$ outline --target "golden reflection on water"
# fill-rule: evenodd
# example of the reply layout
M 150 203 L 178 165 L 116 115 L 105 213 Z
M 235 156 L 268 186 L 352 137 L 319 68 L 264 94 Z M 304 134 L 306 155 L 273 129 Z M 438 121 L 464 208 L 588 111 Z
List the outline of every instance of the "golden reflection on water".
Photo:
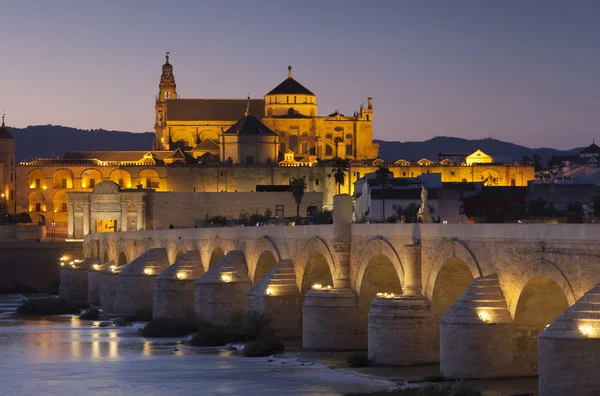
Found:
M 145 342 L 143 345 L 143 355 L 146 356 L 150 356 L 151 354 L 151 343 L 149 342 Z

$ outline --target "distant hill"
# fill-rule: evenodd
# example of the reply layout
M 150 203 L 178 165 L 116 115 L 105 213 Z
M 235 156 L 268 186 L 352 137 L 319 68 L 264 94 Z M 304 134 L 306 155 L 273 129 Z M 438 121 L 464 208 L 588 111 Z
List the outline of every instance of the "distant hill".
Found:
M 140 133 L 101 130 L 84 130 L 60 126 L 46 125 L 44 126 L 30 126 L 24 129 L 14 128 L 8 128 L 16 140 L 16 153 L 17 161 L 24 161 L 42 157 L 48 158 L 62 156 L 65 151 L 81 151 L 94 150 L 98 151 L 125 150 L 151 150 L 154 132 Z M 569 150 L 560 150 L 549 148 L 531 148 L 493 139 L 470 140 L 451 137 L 436 137 L 426 141 L 416 142 L 404 142 L 375 140 L 380 146 L 380 158 L 387 160 L 395 160 L 399 159 L 414 160 L 425 158 L 436 161 L 439 153 L 450 154 L 468 154 L 478 149 L 503 160 L 518 161 L 525 155 L 539 154 L 544 164 L 554 155 L 569 155 L 578 153 L 583 148 L 576 148 Z
M 99 151 L 122 150 L 151 150 L 154 133 L 137 133 L 100 130 L 84 130 L 61 126 L 46 125 L 42 126 L 30 126 L 24 129 L 8 127 L 10 132 L 16 140 L 16 161 L 26 161 L 41 157 L 48 158 L 62 156 L 65 151 L 80 151 L 95 150 Z
M 553 155 L 570 155 L 579 153 L 583 148 L 576 148 L 568 150 L 560 150 L 549 148 L 531 148 L 515 144 L 494 139 L 486 139 L 470 140 L 452 137 L 436 137 L 426 141 L 416 142 L 404 142 L 375 140 L 380 146 L 380 157 L 385 160 L 395 160 L 399 159 L 416 160 L 426 158 L 436 162 L 439 153 L 448 154 L 469 154 L 479 149 L 497 158 L 508 161 L 519 161 L 525 154 L 531 158 L 534 153 L 541 157 L 542 164 L 546 164 Z

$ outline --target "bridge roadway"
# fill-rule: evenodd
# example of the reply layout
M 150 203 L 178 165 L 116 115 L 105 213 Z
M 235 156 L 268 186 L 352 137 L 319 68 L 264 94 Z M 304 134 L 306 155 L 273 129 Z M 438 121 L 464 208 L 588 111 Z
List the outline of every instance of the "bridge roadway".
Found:
M 201 319 L 218 325 L 227 323 L 232 313 L 251 309 L 271 316 L 273 331 L 283 337 L 302 336 L 304 348 L 337 350 L 366 349 L 376 364 L 409 365 L 440 362 L 441 374 L 450 378 L 490 378 L 539 375 L 541 395 L 577 394 L 590 396 L 600 388 L 600 378 L 595 372 L 600 352 L 600 226 L 588 224 L 351 224 L 351 197 L 339 194 L 334 201 L 334 225 L 201 228 L 91 234 L 84 241 L 85 262 L 61 272 L 61 296 L 77 300 L 87 300 L 119 315 L 152 310 L 155 318 Z

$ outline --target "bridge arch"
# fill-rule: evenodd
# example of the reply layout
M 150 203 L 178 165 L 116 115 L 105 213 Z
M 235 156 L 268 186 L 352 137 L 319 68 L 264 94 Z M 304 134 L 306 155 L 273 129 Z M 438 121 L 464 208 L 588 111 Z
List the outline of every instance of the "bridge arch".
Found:
M 119 267 L 123 265 L 125 265 L 129 262 L 127 258 L 126 253 L 123 251 L 121 251 L 118 257 L 118 265 Z
M 300 281 L 300 289 L 302 296 L 311 289 L 312 285 L 317 283 L 326 286 L 334 286 L 333 281 L 333 277 L 335 273 L 335 266 L 333 256 L 326 242 L 322 239 L 318 237 L 313 237 L 305 244 L 302 250 L 302 255 L 300 260 L 301 268 L 301 274 L 298 278 Z
M 474 256 L 465 245 L 460 242 L 452 240 L 449 240 L 442 244 L 438 249 L 431 263 L 424 286 L 424 295 L 431 300 L 433 296 L 435 286 L 440 272 L 447 263 L 452 261 L 459 260 L 463 262 L 468 267 L 473 279 L 484 276 L 479 264 Z
M 508 302 L 508 307 L 513 319 L 517 319 L 516 315 L 519 302 L 526 287 L 531 286 L 530 281 L 534 280 L 534 285 L 541 280 L 533 278 L 540 276 L 544 276 L 555 283 L 562 291 L 569 306 L 573 305 L 576 301 L 575 294 L 565 274 L 559 269 L 557 265 L 547 260 L 535 260 L 528 265 L 516 281 Z
M 220 246 L 216 246 L 212 249 L 208 263 L 208 268 L 212 267 L 214 264 L 220 260 L 225 257 L 225 253 L 221 247 Z
M 109 261 L 109 257 L 108 250 L 105 250 L 104 253 L 102 264 L 107 263 Z
M 371 241 L 361 255 L 358 262 L 358 268 L 355 286 L 357 293 L 361 294 L 363 289 L 363 282 L 366 275 L 372 280 L 372 276 L 370 267 L 374 265 L 378 267 L 382 267 L 385 272 L 392 275 L 387 264 L 391 264 L 395 270 L 395 274 L 400 286 L 404 283 L 404 272 L 400 257 L 389 241 L 381 237 L 377 237 Z M 379 290 L 382 292 L 391 292 L 384 290 Z M 392 277 L 391 281 L 396 280 Z
M 272 267 L 276 263 L 281 260 L 281 257 L 278 249 L 274 242 L 266 236 L 257 243 L 255 259 L 251 268 L 252 274 L 249 274 L 252 280 L 255 284 L 263 278 L 264 276 Z

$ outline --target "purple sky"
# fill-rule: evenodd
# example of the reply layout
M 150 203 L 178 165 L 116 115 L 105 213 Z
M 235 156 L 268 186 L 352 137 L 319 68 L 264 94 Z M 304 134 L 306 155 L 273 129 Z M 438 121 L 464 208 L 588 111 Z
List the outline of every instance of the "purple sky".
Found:
M 8 124 L 18 127 L 41 124 L 151 132 L 153 125 L 153 105 L 166 48 L 170 50 L 180 97 L 245 97 L 249 91 L 253 97 L 261 97 L 285 78 L 289 60 L 294 68 L 294 77 L 317 95 L 320 116 L 338 110 L 349 115 L 370 95 L 374 98 L 374 136 L 386 140 L 425 140 L 438 135 L 477 138 L 489 136 L 525 145 L 564 148 L 588 145 L 600 132 L 600 2 L 592 0 L 562 1 L 483 0 L 303 1 L 162 1 L 0 0 L 0 110 L 6 111 Z

